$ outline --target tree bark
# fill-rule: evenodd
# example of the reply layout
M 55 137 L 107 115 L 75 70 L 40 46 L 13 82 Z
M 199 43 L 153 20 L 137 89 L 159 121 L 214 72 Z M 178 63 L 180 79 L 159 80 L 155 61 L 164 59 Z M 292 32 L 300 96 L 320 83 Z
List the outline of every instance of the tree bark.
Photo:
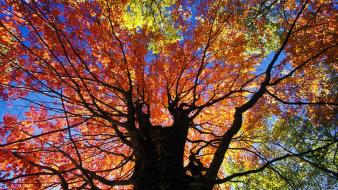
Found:
M 183 162 L 185 138 L 181 128 L 183 126 L 174 126 L 170 127 L 155 127 L 147 128 L 146 138 L 142 140 L 137 151 L 136 157 L 135 174 L 134 172 L 135 179 L 134 190 L 172 190 L 183 190 L 187 189 L 192 178 L 185 173 Z

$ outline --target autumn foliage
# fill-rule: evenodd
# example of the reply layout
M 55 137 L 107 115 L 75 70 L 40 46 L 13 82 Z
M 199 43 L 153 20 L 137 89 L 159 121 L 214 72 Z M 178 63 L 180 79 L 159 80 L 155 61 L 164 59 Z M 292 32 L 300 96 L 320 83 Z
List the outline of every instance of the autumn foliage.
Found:
M 229 189 L 333 189 L 337 182 L 337 122 L 337 6 L 333 0 L 270 1 L 262 0 L 177 1 L 161 0 L 125 0 L 121 1 L 59 0 L 6 0 L 0 2 L 0 101 L 13 107 L 5 107 L 0 126 L 0 188 L 5 189 L 186 189 L 194 190 Z

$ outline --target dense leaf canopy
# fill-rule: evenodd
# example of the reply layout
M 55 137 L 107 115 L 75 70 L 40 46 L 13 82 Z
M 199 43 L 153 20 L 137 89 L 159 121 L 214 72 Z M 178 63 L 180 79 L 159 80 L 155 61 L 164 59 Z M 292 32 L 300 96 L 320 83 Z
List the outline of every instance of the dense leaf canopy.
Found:
M 337 189 L 337 83 L 337 4 L 332 0 L 195 0 L 123 0 L 119 1 L 101 0 L 6 0 L 0 2 L 0 96 L 4 111 L 0 126 L 0 189 L 131 189 L 138 179 L 138 160 L 142 158 L 141 150 L 142 142 L 167 129 L 178 127 L 176 135 L 183 138 L 181 147 L 184 173 L 191 178 L 190 189 L 199 184 L 210 184 L 205 189 Z

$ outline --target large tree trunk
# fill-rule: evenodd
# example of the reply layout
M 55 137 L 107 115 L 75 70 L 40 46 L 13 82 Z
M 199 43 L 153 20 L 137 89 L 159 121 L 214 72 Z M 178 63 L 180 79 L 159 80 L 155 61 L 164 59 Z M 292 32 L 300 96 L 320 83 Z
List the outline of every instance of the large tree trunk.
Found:
M 135 190 L 177 190 L 183 190 L 187 189 L 191 180 L 191 177 L 187 176 L 184 169 L 183 162 L 185 137 L 181 130 L 177 127 L 168 127 L 164 128 L 158 127 L 147 128 L 147 138 L 142 141 L 137 152 L 135 170 Z
M 194 177 L 187 175 L 185 170 L 183 161 L 184 157 L 184 149 L 190 123 L 187 112 L 177 109 L 171 109 L 171 112 L 174 118 L 174 122 L 171 127 L 152 126 L 149 119 L 149 115 L 142 112 L 141 106 L 137 106 L 136 109 L 137 119 L 139 126 L 139 131 L 133 135 L 133 140 L 135 155 L 135 163 L 133 179 L 134 179 L 134 190 L 186 190 L 191 189 Z

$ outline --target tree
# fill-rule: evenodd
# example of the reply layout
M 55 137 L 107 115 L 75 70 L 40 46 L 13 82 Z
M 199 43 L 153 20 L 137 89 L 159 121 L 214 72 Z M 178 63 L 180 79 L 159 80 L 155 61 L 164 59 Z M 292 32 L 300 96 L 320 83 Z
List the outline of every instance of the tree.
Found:
M 242 1 L 223 0 L 217 1 L 168 1 L 164 0 L 120 1 L 8 0 L 0 3 L 0 94 L 2 101 L 13 104 L 15 110 L 6 109 L 0 127 L 0 187 L 7 189 L 165 189 L 200 190 L 223 189 L 314 189 L 318 188 L 333 189 L 337 186 L 337 130 L 336 126 L 337 96 L 337 32 L 336 5 L 331 0 L 279 1 L 254 0 Z

